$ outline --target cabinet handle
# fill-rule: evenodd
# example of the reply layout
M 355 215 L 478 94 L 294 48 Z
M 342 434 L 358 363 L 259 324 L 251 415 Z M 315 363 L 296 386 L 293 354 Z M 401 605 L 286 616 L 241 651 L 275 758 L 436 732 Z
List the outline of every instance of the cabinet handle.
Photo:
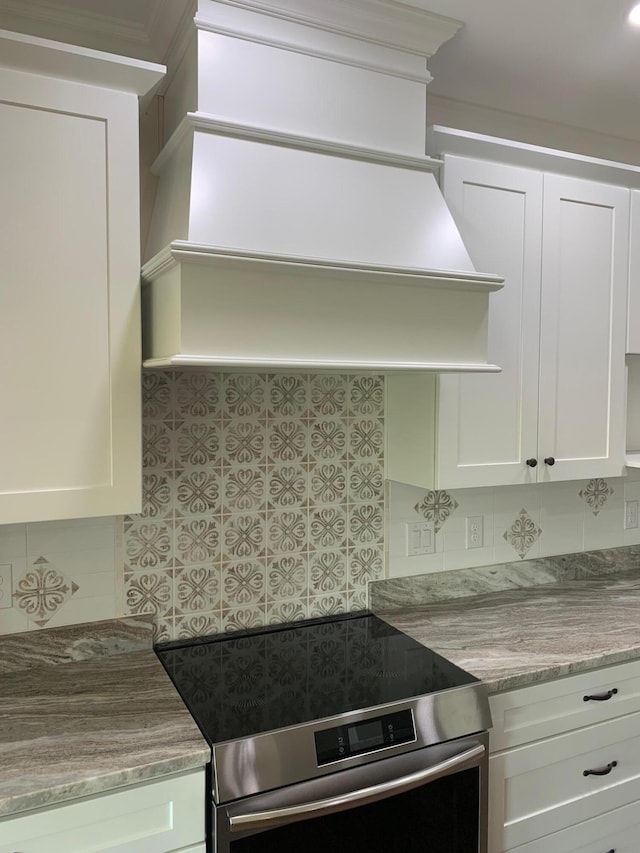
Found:
M 602 694 L 587 695 L 583 696 L 583 701 L 596 701 L 600 702 L 609 700 L 618 693 L 618 688 L 614 688 Z
M 529 467 L 534 468 L 537 466 L 537 459 L 535 458 L 531 458 L 526 460 L 526 463 Z
M 555 463 L 555 458 L 551 456 L 544 459 L 544 463 L 549 466 L 553 466 Z
M 583 776 L 587 776 L 591 775 L 598 776 L 603 776 L 607 775 L 611 772 L 613 768 L 617 766 L 618 762 L 616 761 L 611 761 L 606 767 L 597 769 L 591 769 L 583 771 Z

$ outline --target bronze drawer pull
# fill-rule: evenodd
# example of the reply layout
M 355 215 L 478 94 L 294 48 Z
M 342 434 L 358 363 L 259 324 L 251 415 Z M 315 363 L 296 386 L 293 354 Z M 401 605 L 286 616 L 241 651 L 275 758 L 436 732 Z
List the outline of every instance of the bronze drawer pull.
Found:
M 606 693 L 602 694 L 587 695 L 583 696 L 583 701 L 607 701 L 619 692 L 617 688 L 613 688 Z
M 583 771 L 583 776 L 587 776 L 591 775 L 598 776 L 603 776 L 607 775 L 611 772 L 613 768 L 617 766 L 618 762 L 616 761 L 611 761 L 606 767 L 598 769 L 591 769 Z

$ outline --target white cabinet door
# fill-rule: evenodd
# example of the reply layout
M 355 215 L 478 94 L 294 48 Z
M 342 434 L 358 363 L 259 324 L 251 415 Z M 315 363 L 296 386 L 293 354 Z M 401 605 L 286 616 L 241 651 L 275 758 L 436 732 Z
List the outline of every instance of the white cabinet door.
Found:
M 556 175 L 544 175 L 543 247 L 539 403 L 539 433 L 540 479 L 559 480 L 621 476 L 624 470 L 625 432 L 625 352 L 629 222 L 629 189 Z M 543 461 L 550 458 L 556 461 L 553 467 Z
M 204 853 L 205 823 L 205 779 L 204 768 L 184 773 L 41 809 L 0 820 L 0 853 L 118 853 L 168 853 L 175 850 L 184 853 Z
M 141 504 L 139 260 L 138 163 L 138 96 L 5 68 L 0 71 L 0 253 L 3 274 L 0 289 L 0 387 L 2 391 L 2 417 L 0 421 L 0 524 L 137 512 Z
M 440 377 L 438 419 L 437 478 L 438 487 L 457 488 L 536 482 L 537 470 L 526 465 L 526 458 L 537 458 L 538 362 L 540 327 L 540 284 L 543 175 L 532 170 L 448 155 L 445 159 L 444 193 L 470 255 L 478 268 L 489 269 L 505 278 L 505 287 L 489 297 L 489 361 L 502 367 L 501 374 L 446 376 Z

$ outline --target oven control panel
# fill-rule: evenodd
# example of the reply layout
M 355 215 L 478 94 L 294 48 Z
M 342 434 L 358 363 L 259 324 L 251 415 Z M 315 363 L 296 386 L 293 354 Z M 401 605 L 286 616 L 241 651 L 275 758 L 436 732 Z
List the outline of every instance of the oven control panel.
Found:
M 411 710 L 407 709 L 402 711 L 318 731 L 314 733 L 316 748 L 318 766 L 360 754 L 415 740 L 415 732 Z

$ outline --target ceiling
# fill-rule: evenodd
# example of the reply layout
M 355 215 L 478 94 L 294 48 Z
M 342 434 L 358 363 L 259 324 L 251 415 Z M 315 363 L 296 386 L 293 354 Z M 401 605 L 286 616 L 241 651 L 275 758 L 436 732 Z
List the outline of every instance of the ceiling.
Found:
M 429 91 L 435 95 L 640 141 L 640 31 L 625 24 L 631 0 L 421 0 L 396 0 L 464 21 L 466 25 L 430 59 L 429 67 L 434 78 Z M 183 16 L 192 12 L 195 0 L 0 0 L 0 28 L 11 29 L 158 62 L 165 60 L 172 38 Z
M 570 125 L 628 139 L 640 140 L 640 28 L 629 27 L 626 16 L 633 3 L 628 0 L 458 0 L 404 0 L 414 5 L 464 21 L 466 25 L 430 59 L 429 67 L 434 79 L 428 90 L 433 94 L 483 106 Z

